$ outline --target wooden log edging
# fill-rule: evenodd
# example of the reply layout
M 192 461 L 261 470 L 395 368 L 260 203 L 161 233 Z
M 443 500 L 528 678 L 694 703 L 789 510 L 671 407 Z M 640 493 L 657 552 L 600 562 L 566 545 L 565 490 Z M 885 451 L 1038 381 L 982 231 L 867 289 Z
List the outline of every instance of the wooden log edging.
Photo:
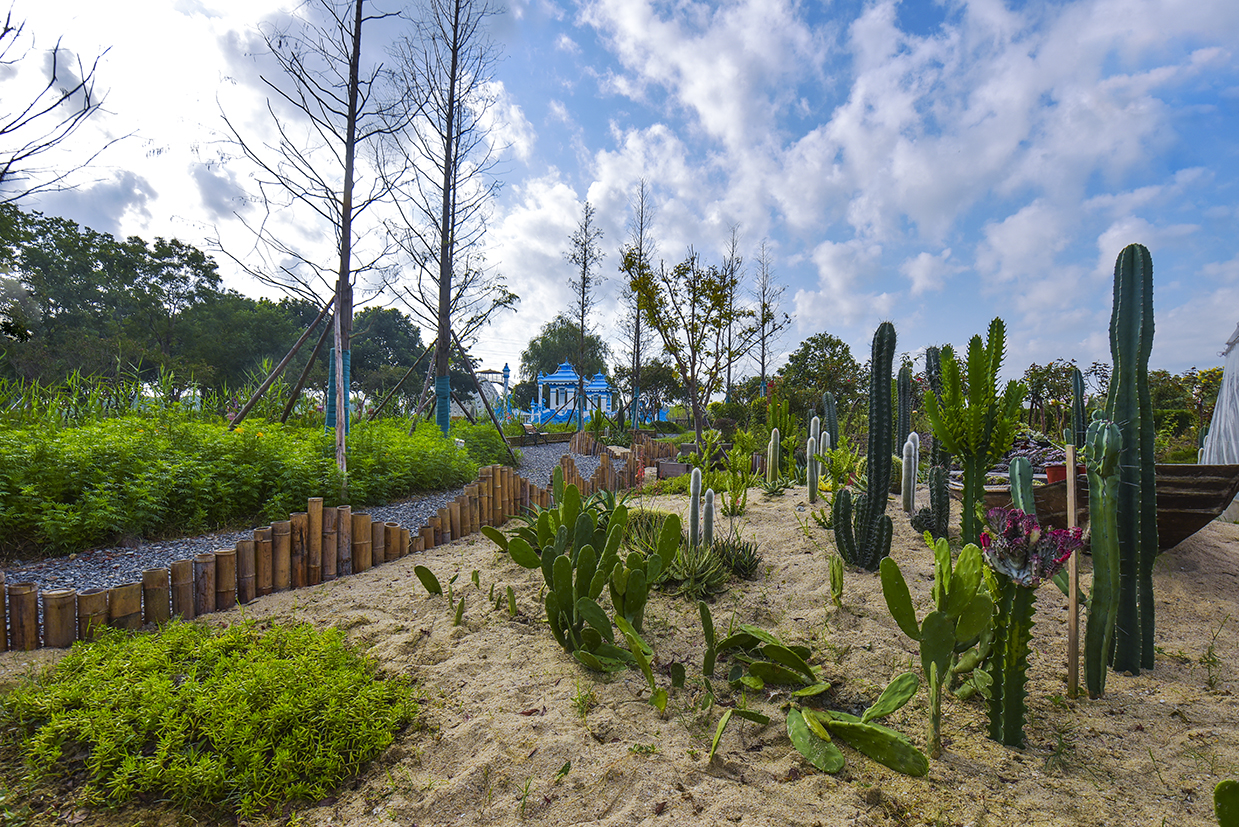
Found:
M 172 563 L 166 568 L 146 570 L 141 580 L 111 588 L 38 590 L 34 583 L 6 583 L 4 572 L 0 571 L 0 650 L 31 650 L 39 647 L 64 648 L 78 640 L 93 641 L 104 625 L 133 630 L 145 624 L 162 624 L 174 617 L 189 619 L 246 604 L 274 592 L 317 586 L 328 581 L 385 564 L 479 532 L 483 525 L 500 526 L 529 509 L 551 507 L 553 492 L 526 479 L 509 466 L 491 465 L 480 469 L 478 477 L 419 528 L 411 529 L 392 522 L 373 521 L 367 513 L 352 514 L 349 506 L 325 507 L 322 498 L 309 498 L 305 511 L 289 514 L 289 519 L 254 529 L 251 536 L 230 547 Z M 576 484 L 585 497 L 601 489 L 620 490 L 638 485 L 647 454 L 636 448 L 620 463 L 604 450 L 594 476 L 584 480 L 569 454 L 560 459 L 566 483 Z

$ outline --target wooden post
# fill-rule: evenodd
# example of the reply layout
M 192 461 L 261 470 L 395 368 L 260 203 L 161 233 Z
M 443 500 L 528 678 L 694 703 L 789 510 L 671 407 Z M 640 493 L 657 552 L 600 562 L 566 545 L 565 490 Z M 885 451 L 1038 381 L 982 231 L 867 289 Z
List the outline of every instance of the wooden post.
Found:
M 194 574 L 194 602 L 196 615 L 200 616 L 213 612 L 215 608 L 216 594 L 216 581 L 215 556 L 210 553 L 198 554 L 193 560 Z
M 265 596 L 271 594 L 273 590 L 273 532 L 270 526 L 254 530 L 255 556 L 256 592 L 258 596 Z
M 452 533 L 450 512 L 445 505 L 438 510 L 437 515 L 439 522 L 436 539 L 438 544 L 445 544 L 456 538 Z
M 336 570 L 337 576 L 346 576 L 353 574 L 352 545 L 352 530 L 351 507 L 347 505 L 337 506 L 337 557 Z
M 291 583 L 290 587 L 296 589 L 305 587 L 307 580 L 307 570 L 306 553 L 308 533 L 308 512 L 296 512 L 291 515 L 290 520 L 291 525 L 290 566 Z
M 13 651 L 31 651 L 38 647 L 39 641 L 37 587 L 34 583 L 25 582 L 8 584 L 7 589 L 9 608 L 10 630 L 10 646 Z
M 271 527 L 272 537 L 272 590 L 277 591 L 284 591 L 289 589 L 291 585 L 291 520 L 273 522 Z
M 422 553 L 426 550 L 425 545 L 425 540 L 423 535 L 419 534 L 415 536 L 411 536 L 408 530 L 402 530 L 402 543 L 408 543 L 410 552 Z
M 497 527 L 503 525 L 503 505 L 504 493 L 503 466 L 495 465 L 492 469 L 492 497 L 491 524 Z
M 457 500 L 448 503 L 447 507 L 449 518 L 450 531 L 453 539 L 458 539 L 463 536 L 462 515 L 461 505 L 458 497 Z
M 193 564 L 191 560 L 180 560 L 171 563 L 172 613 L 186 620 L 192 619 L 196 616 L 195 611 L 193 594 Z
M 43 610 L 44 646 L 51 648 L 70 648 L 77 638 L 76 593 L 74 589 L 59 589 L 41 592 Z
M 367 513 L 352 514 L 351 534 L 352 540 L 351 558 L 353 563 L 354 571 L 358 573 L 370 570 L 372 563 L 372 550 L 371 546 L 372 538 L 371 518 Z
M 3 571 L 0 571 L 0 652 L 8 651 L 8 630 L 5 595 L 6 591 L 5 584 L 5 575 Z
M 256 595 L 255 564 L 255 545 L 252 539 L 239 540 L 236 546 L 237 594 L 238 603 L 247 604 L 255 599 Z
M 480 525 L 492 525 L 491 517 L 492 513 L 491 505 L 492 485 L 492 468 L 488 466 L 480 469 L 478 481 L 479 489 L 479 501 Z
M 219 549 L 214 552 L 215 562 L 215 598 L 214 605 L 215 611 L 226 611 L 236 606 L 237 588 L 237 558 L 235 549 Z
M 170 607 L 170 577 L 168 568 L 156 568 L 143 571 L 143 607 L 145 623 L 161 625 L 169 621 L 171 616 Z
M 399 530 L 399 538 L 400 556 L 404 557 L 412 552 L 411 539 L 411 530 L 401 527 Z M 416 549 L 420 551 L 421 549 Z
M 323 498 L 319 497 L 313 497 L 308 500 L 307 546 L 306 563 L 306 586 L 318 585 L 322 580 L 323 523 L 324 519 Z
M 132 630 L 140 629 L 142 625 L 142 585 L 139 581 L 112 588 L 108 597 L 109 609 L 109 625 L 119 629 Z
M 467 516 L 467 533 L 477 533 L 480 529 L 480 523 L 478 517 L 478 485 L 476 482 L 466 486 L 465 485 L 464 494 L 468 499 L 468 506 L 466 510 Z
M 82 591 L 77 597 L 77 607 L 78 639 L 85 641 L 91 641 L 97 638 L 100 628 L 106 625 L 108 614 L 108 604 L 109 590 L 105 588 L 92 588 Z
M 434 548 L 436 544 L 435 539 L 435 530 L 431 525 L 426 525 L 421 529 L 420 534 L 422 541 L 422 550 L 426 551 Z
M 1078 550 L 1073 552 L 1068 562 L 1068 593 L 1068 698 L 1078 698 L 1079 688 L 1078 662 L 1079 658 L 1079 606 L 1078 602 L 1079 586 L 1078 557 Z M 1077 499 L 1077 447 L 1069 444 L 1066 448 L 1067 490 L 1067 530 L 1077 527 L 1078 506 Z
M 384 524 L 384 537 L 385 555 L 387 560 L 392 561 L 401 558 L 403 556 L 400 546 L 400 526 L 396 523 L 390 521 Z
M 386 551 L 386 534 L 384 521 L 376 520 L 371 522 L 371 547 L 372 565 L 380 565 L 387 562 Z
M 336 507 L 323 508 L 323 525 L 321 563 L 321 583 L 336 579 L 338 567 L 338 525 L 339 513 Z

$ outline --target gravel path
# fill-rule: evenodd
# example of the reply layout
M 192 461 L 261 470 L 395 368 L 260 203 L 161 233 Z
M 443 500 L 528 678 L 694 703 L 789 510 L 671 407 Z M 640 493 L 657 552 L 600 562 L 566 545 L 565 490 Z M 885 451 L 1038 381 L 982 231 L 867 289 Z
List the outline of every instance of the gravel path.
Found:
M 239 540 L 253 536 L 251 530 L 219 532 L 161 542 L 141 542 L 136 548 L 116 547 L 95 549 L 65 557 L 52 558 L 24 565 L 18 561 L 4 571 L 7 583 L 35 582 L 40 590 L 67 588 L 85 589 L 99 587 L 112 587 L 141 580 L 145 569 L 168 567 L 173 562 L 218 549 L 234 547 Z M 455 490 L 419 495 L 406 500 L 364 509 L 375 519 L 396 522 L 415 531 L 427 523 L 428 518 L 463 491 L 463 487 Z M 567 443 L 523 447 L 520 473 L 534 484 L 548 487 L 554 469 L 567 449 Z M 591 476 L 599 463 L 599 458 L 573 454 L 579 472 L 586 478 Z

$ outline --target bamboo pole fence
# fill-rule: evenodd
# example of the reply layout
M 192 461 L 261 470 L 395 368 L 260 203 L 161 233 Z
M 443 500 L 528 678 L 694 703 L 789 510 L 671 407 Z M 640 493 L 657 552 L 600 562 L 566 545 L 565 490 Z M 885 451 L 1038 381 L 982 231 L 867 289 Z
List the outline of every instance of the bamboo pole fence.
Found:
M 392 522 L 373 521 L 367 513 L 352 514 L 349 506 L 324 507 L 323 498 L 309 498 L 305 511 L 290 514 L 289 519 L 258 528 L 232 548 L 220 549 L 143 572 L 142 580 L 108 589 L 56 589 L 39 592 L 34 583 L 7 582 L 0 570 L 0 651 L 70 647 L 76 640 L 93 641 L 103 625 L 132 630 L 147 624 L 159 625 L 175 617 L 189 619 L 245 604 L 276 591 L 308 587 L 380 566 L 478 532 L 483 525 L 499 526 L 533 506 L 551 507 L 553 492 L 522 477 L 511 467 L 494 465 L 481 468 L 477 479 L 419 528 L 411 529 Z M 595 474 L 586 480 L 569 454 L 560 459 L 566 483 L 576 484 L 585 497 L 601 489 L 620 490 L 640 485 L 645 462 L 659 455 L 634 442 L 634 447 L 621 461 L 604 450 Z

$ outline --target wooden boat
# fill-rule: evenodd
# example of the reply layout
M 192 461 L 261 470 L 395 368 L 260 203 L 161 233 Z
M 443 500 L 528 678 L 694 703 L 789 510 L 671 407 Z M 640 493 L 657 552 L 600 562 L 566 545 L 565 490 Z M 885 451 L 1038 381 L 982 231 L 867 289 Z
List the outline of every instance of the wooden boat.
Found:
M 1155 468 L 1158 515 L 1159 548 L 1163 551 L 1172 548 L 1201 529 L 1224 511 L 1239 492 L 1239 465 L 1157 464 Z M 1034 485 L 1034 498 L 1041 523 L 1060 528 L 1066 528 L 1066 481 L 1045 485 Z M 985 486 L 985 508 L 1011 505 L 1009 485 Z M 1077 477 L 1079 512 L 1079 524 L 1086 524 L 1088 519 L 1088 476 L 1080 473 Z M 959 500 L 962 496 L 962 485 L 952 479 L 950 486 L 952 496 Z

